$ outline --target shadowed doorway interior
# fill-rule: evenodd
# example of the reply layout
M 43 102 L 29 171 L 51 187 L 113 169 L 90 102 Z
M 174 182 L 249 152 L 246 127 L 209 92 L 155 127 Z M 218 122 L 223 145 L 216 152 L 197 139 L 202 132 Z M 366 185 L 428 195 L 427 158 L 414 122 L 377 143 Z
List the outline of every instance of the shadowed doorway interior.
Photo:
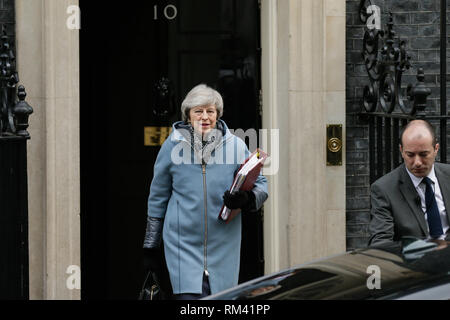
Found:
M 81 243 L 82 299 L 136 299 L 144 276 L 142 265 L 142 247 L 146 224 L 147 199 L 153 172 L 153 166 L 165 128 L 181 118 L 179 110 L 182 99 L 195 84 L 204 83 L 216 88 L 224 97 L 224 119 L 231 129 L 261 129 L 260 98 L 260 22 L 258 0 L 214 0 L 150 1 L 132 0 L 120 3 L 80 0 L 82 23 L 80 32 L 81 80 Z M 263 275 L 264 270 L 262 228 L 262 214 L 243 216 L 243 234 L 240 282 Z

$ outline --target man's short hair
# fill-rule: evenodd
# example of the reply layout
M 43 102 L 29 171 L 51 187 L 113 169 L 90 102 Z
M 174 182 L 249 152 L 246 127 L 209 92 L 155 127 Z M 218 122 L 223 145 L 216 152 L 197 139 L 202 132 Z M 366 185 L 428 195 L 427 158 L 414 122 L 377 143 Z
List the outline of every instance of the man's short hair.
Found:
M 424 126 L 430 133 L 432 137 L 432 143 L 433 147 L 435 147 L 437 143 L 436 133 L 435 132 L 435 128 L 431 123 L 426 120 L 420 119 Z M 410 126 L 414 125 L 414 121 L 410 121 L 402 130 L 400 136 L 400 141 L 399 139 L 400 146 L 404 147 L 403 146 L 402 138 L 404 133 Z

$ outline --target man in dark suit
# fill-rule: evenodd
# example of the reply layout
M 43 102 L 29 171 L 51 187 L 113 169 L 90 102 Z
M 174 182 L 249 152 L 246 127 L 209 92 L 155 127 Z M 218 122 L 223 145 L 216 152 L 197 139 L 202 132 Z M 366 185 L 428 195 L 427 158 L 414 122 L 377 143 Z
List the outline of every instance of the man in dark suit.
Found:
M 371 221 L 369 225 L 370 240 L 368 245 L 375 245 L 385 242 L 397 241 L 404 236 L 410 236 L 433 241 L 450 240 L 449 226 L 450 222 L 450 164 L 435 163 L 435 158 L 439 149 L 439 145 L 436 141 L 434 128 L 427 122 L 423 120 L 415 120 L 408 123 L 400 136 L 400 151 L 405 163 L 371 184 Z

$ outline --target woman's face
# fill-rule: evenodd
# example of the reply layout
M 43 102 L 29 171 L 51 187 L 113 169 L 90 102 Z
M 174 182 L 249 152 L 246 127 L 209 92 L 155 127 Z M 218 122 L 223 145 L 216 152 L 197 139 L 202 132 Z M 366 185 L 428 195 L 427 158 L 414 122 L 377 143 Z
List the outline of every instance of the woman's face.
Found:
M 217 120 L 217 110 L 214 104 L 210 105 L 204 106 L 198 106 L 190 109 L 189 114 L 189 121 L 197 132 L 204 134 L 215 128 Z

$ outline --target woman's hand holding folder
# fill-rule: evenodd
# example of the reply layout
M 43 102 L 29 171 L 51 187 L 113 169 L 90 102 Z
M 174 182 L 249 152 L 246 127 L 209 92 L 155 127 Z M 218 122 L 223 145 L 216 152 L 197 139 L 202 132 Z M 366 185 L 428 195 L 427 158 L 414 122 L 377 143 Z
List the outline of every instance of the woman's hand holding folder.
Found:
M 226 221 L 228 223 L 241 211 L 252 211 L 256 206 L 255 194 L 250 190 L 254 188 L 254 184 L 260 173 L 266 159 L 268 155 L 260 149 L 258 148 L 246 159 L 239 169 L 236 175 L 232 185 L 229 190 L 224 193 L 224 204 L 219 214 L 218 219 Z M 231 208 L 228 204 L 232 204 Z
M 244 212 L 251 211 L 255 208 L 255 197 L 254 193 L 250 190 L 246 191 L 242 190 L 234 191 L 236 192 L 231 193 L 227 190 L 223 196 L 224 203 L 227 208 L 234 209 L 240 209 Z

